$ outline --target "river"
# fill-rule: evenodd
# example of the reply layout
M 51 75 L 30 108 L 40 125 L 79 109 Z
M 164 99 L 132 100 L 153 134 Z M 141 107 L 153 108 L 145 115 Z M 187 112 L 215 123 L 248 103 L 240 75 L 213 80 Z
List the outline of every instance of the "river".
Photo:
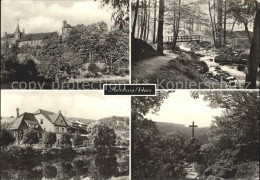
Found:
M 206 50 L 202 48 L 200 48 L 200 50 L 193 51 L 197 54 L 200 54 L 204 56 L 202 57 L 200 57 L 200 61 L 203 61 L 208 65 L 209 69 L 209 73 L 210 73 L 215 77 L 219 75 L 225 75 L 234 82 L 232 83 L 240 87 L 241 88 L 244 86 L 246 75 L 245 71 L 241 71 L 237 70 L 238 65 L 237 64 L 227 65 L 221 65 L 218 63 L 214 62 L 215 57 L 218 55 L 217 53 L 211 50 Z M 179 44 L 178 44 L 180 48 L 186 51 L 191 51 L 191 49 L 187 43 L 181 43 Z M 214 78 L 211 79 L 214 80 Z
M 125 153 L 118 153 L 116 154 L 108 154 L 82 155 L 78 155 L 73 158 L 68 157 L 66 158 L 60 158 L 58 157 L 54 159 L 31 158 L 27 159 L 10 161 L 5 162 L 1 161 L 1 179 L 4 180 L 16 179 L 23 180 L 58 180 L 62 179 L 81 180 L 93 180 L 105 179 L 116 180 L 129 180 L 129 156 Z

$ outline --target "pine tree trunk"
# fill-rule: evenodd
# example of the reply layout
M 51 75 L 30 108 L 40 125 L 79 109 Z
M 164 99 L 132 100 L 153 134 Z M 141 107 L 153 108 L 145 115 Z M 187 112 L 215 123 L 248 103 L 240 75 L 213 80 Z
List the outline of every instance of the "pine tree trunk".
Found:
M 225 0 L 224 7 L 224 44 L 226 44 L 226 27 L 227 13 L 227 0 Z
M 141 28 L 140 39 L 144 38 L 143 37 L 144 29 L 144 21 L 145 21 L 144 17 L 145 19 L 144 14 L 144 0 L 142 0 L 142 11 L 141 24 Z
M 137 0 L 136 5 L 135 9 L 136 7 L 135 14 L 132 28 L 132 37 L 136 37 L 135 36 L 136 22 L 137 20 L 139 5 L 139 0 Z
M 180 10 L 181 0 L 179 0 L 179 5 L 178 14 L 178 18 L 174 21 L 175 23 L 174 27 L 175 26 L 174 36 L 172 50 L 174 50 L 176 46 L 178 37 L 179 30 L 180 20 L 181 13 Z M 174 8 L 174 18 L 175 16 L 175 12 L 176 12 Z
M 147 4 L 146 0 L 144 2 L 144 31 L 143 38 L 141 38 L 145 41 L 146 40 L 147 28 Z
M 150 0 L 149 0 L 148 5 L 148 12 L 147 25 L 147 33 L 146 42 L 147 42 L 149 38 L 150 26 Z
M 248 28 L 248 23 L 246 22 L 244 22 L 245 30 L 247 34 L 249 42 L 251 42 L 251 38 Z
M 215 30 L 213 22 L 212 17 L 211 11 L 210 0 L 208 1 L 209 11 L 210 17 L 212 29 L 213 39 L 214 45 L 216 46 L 215 34 Z
M 232 34 L 233 33 L 233 29 L 237 20 L 235 18 L 235 20 L 232 25 L 232 28 L 230 33 Z
M 223 19 L 222 15 L 223 9 L 222 10 L 223 0 L 218 0 L 218 20 L 217 25 L 218 23 L 217 27 L 218 25 L 217 32 L 218 42 L 217 47 L 220 48 L 222 44 L 222 17 Z
M 141 24 L 140 15 L 138 18 L 138 29 L 137 38 L 139 38 L 140 34 L 140 30 Z
M 214 9 L 213 13 L 214 13 L 213 19 L 215 30 L 217 30 L 216 16 L 216 4 L 215 0 L 213 0 L 213 11 Z M 217 33 L 216 31 L 215 33 Z M 216 36 L 216 35 L 215 34 L 215 36 Z
M 253 39 L 252 37 L 251 43 L 249 60 L 248 71 L 246 75 L 246 87 L 248 84 L 248 87 L 246 88 L 255 89 L 256 87 L 257 76 L 259 76 L 258 72 L 257 74 L 258 65 L 260 57 L 260 46 L 259 41 L 260 37 L 260 9 L 258 8 L 254 22 Z
M 156 41 L 156 12 L 157 4 L 157 0 L 154 0 L 154 29 L 153 34 L 154 32 L 153 37 L 153 42 L 155 45 Z
M 157 50 L 162 56 L 163 54 L 163 31 L 164 15 L 164 0 L 159 0 L 159 13 L 158 28 L 158 34 L 157 32 L 158 39 L 157 46 Z

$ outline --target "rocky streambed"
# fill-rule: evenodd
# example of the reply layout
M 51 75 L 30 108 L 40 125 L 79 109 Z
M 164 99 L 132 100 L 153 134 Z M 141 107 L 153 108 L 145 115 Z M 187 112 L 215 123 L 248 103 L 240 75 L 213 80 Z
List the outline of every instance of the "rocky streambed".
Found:
M 231 47 L 227 47 L 219 50 L 212 47 L 209 42 L 203 42 L 199 43 L 193 42 L 188 43 L 183 43 L 179 46 L 181 50 L 196 57 L 200 62 L 205 62 L 208 68 L 203 71 L 202 72 L 207 80 L 210 84 L 214 83 L 218 84 L 222 83 L 226 88 L 230 87 L 235 88 L 243 88 L 244 86 L 246 74 L 246 69 L 248 62 L 249 56 L 249 52 L 244 51 L 240 50 L 236 50 Z M 205 69 L 205 65 L 204 66 Z

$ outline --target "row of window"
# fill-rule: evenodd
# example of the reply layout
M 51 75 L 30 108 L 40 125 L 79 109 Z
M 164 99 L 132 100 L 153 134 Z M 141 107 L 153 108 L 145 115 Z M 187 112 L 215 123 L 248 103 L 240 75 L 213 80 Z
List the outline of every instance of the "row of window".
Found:
M 60 132 L 64 133 L 65 132 L 65 128 L 61 127 L 62 128 L 56 127 L 55 128 L 55 132 Z M 40 124 L 43 124 L 43 119 L 40 119 Z M 44 131 L 46 131 L 46 128 L 44 128 Z
M 38 128 L 38 125 L 36 124 L 29 124 L 29 127 L 34 128 Z
M 42 43 L 42 41 L 40 40 L 36 40 L 38 41 L 27 41 L 21 42 L 21 45 L 27 44 L 30 45 L 41 45 Z
M 57 132 L 61 132 L 64 133 L 65 132 L 65 128 L 61 127 L 63 128 L 55 127 L 55 131 Z

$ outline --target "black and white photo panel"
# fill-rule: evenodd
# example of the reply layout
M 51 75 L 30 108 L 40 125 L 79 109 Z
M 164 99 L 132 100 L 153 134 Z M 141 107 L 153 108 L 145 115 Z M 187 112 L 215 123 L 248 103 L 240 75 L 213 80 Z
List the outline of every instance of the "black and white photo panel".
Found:
M 49 1 L 41 0 L 1 0 L 1 89 L 61 89 L 103 89 L 103 84 L 112 83 L 120 83 L 124 84 L 129 83 L 130 76 L 129 71 L 129 0 L 118 1 L 114 0 L 53 0 Z
M 260 54 L 259 35 L 260 17 L 259 0 L 131 0 L 131 22 L 132 26 L 131 33 L 131 70 L 132 74 L 131 79 L 132 83 L 157 84 L 157 89 L 235 89 L 255 89 L 259 88 L 259 68 Z
M 157 93 L 157 96 L 137 97 L 132 97 L 131 134 L 131 179 L 136 180 L 143 179 L 148 180 L 152 179 L 157 180 L 207 180 L 248 179 L 259 179 L 259 91 L 195 91 L 177 91 L 173 92 L 161 91 Z
M 2 180 L 20 179 L 27 180 L 39 180 L 46 179 L 59 180 L 63 179 L 96 180 L 106 179 L 115 180 L 129 180 L 129 156 L 130 148 L 129 138 L 130 97 L 122 96 L 113 97 L 109 96 L 104 96 L 102 91 L 40 91 L 2 90 L 1 109 L 1 130 L 0 135 L 1 143 L 0 164 L 1 162 L 0 175 Z

